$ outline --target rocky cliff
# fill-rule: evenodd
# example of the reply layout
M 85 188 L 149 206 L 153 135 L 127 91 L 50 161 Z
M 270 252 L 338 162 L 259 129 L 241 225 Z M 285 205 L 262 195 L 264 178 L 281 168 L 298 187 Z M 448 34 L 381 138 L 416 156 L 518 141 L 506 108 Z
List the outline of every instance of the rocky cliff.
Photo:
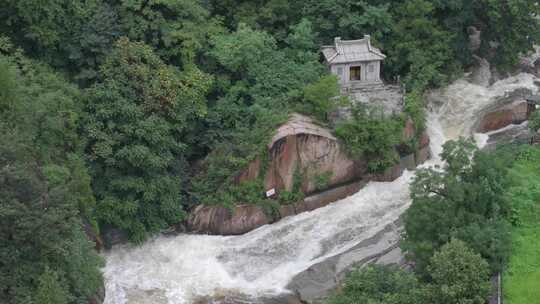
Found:
M 278 211 L 270 215 L 260 207 L 248 204 L 236 206 L 233 210 L 217 206 L 198 206 L 192 213 L 188 222 L 189 230 L 201 233 L 228 235 L 243 234 L 256 228 L 276 221 L 284 217 L 316 209 L 355 193 L 368 181 L 392 181 L 399 177 L 405 169 L 412 169 L 429 158 L 429 137 L 425 133 L 420 137 L 418 150 L 410 153 L 403 153 L 400 163 L 382 173 L 369 174 L 366 161 L 361 159 L 351 159 L 340 142 L 333 136 L 331 131 L 316 124 L 312 119 L 295 113 L 287 123 L 278 128 L 275 135 L 268 145 L 269 157 L 265 172 L 262 172 L 262 162 L 260 158 L 250 163 L 247 168 L 236 177 L 236 183 L 253 180 L 262 176 L 266 190 L 274 189 L 278 193 L 285 190 L 292 191 L 295 172 L 302 172 L 302 190 L 307 196 L 304 200 L 290 205 L 281 206 Z M 412 121 L 408 120 L 403 130 L 402 141 L 407 142 L 416 135 Z M 324 182 L 321 186 L 321 178 Z

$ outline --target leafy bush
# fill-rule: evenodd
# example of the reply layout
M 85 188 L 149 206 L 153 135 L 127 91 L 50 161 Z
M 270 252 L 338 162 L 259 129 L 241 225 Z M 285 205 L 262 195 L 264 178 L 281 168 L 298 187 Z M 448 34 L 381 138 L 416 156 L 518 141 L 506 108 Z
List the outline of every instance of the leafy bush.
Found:
M 540 111 L 535 111 L 529 119 L 528 126 L 529 129 L 533 132 L 537 132 L 540 128 Z
M 428 271 L 432 280 L 427 289 L 427 294 L 425 303 L 442 304 L 459 304 L 463 303 L 478 304 L 485 304 L 491 289 L 489 265 L 480 255 L 474 252 L 463 242 L 457 239 L 452 239 L 450 242 L 441 247 L 440 251 L 436 252 L 431 259 L 428 267 Z
M 307 85 L 304 89 L 304 99 L 303 106 L 306 113 L 311 113 L 321 121 L 327 121 L 330 113 L 335 110 L 340 103 L 343 103 L 343 98 L 340 97 L 339 86 L 335 74 L 321 77 L 317 82 Z
M 333 173 L 332 171 L 328 171 L 314 176 L 313 181 L 315 185 L 316 190 L 323 190 L 327 187 L 330 182 L 333 175 Z
M 369 170 L 373 172 L 378 172 L 383 171 L 395 164 L 399 161 L 399 155 L 394 147 L 400 143 L 401 133 L 404 123 L 403 118 L 395 116 L 388 118 L 372 109 L 360 106 L 361 107 L 353 107 L 352 118 L 338 125 L 335 132 L 337 136 L 344 144 L 353 160 L 363 158 L 367 160 Z
M 422 303 L 422 295 L 419 286 L 419 282 L 413 274 L 400 269 L 394 266 L 369 265 L 364 268 L 354 270 L 348 273 L 342 285 L 342 291 L 325 301 L 326 304 L 351 304 L 364 303 L 399 304 L 413 304 Z

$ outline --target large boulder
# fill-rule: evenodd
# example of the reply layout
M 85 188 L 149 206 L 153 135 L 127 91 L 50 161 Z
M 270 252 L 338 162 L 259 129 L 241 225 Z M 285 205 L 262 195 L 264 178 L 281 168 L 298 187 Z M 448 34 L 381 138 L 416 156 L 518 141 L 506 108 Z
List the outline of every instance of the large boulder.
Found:
M 519 124 L 527 120 L 529 115 L 531 111 L 531 108 L 527 101 L 523 100 L 519 100 L 513 102 L 491 110 L 484 114 L 479 123 L 477 128 L 477 132 L 484 133 L 496 130 L 503 128 L 512 124 Z
M 261 226 L 275 222 L 283 218 L 323 207 L 331 203 L 347 197 L 357 192 L 365 185 L 367 181 L 358 181 L 306 197 L 304 200 L 293 204 L 280 206 L 276 214 L 269 214 L 260 206 L 245 204 L 235 206 L 232 210 L 221 206 L 199 206 L 192 212 L 188 221 L 188 229 L 193 232 L 200 233 L 205 233 L 217 235 L 239 235 L 255 229 Z
M 268 146 L 270 157 L 266 172 L 261 172 L 261 162 L 259 158 L 254 161 L 242 172 L 236 178 L 237 182 L 252 180 L 259 177 L 259 174 L 265 174 L 264 183 L 267 190 L 274 189 L 278 192 L 285 190 L 290 191 L 293 187 L 294 172 L 299 172 L 302 176 L 302 190 L 308 194 L 319 190 L 316 179 L 322 175 L 326 175 L 328 179 L 325 189 L 359 179 L 368 172 L 365 160 L 353 160 L 347 154 L 344 148 L 332 134 L 329 130 L 316 124 L 311 118 L 297 114 L 293 114 L 287 123 L 279 127 Z
M 265 213 L 263 209 L 257 206 L 244 204 L 235 206 L 232 210 L 221 206 L 205 206 L 201 205 L 197 207 L 191 215 L 188 224 L 190 230 L 199 233 L 207 233 L 223 235 L 237 235 L 242 234 L 274 221 Z
M 289 205 L 281 206 L 273 212 L 268 212 L 259 206 L 247 204 L 237 205 L 231 209 L 220 206 L 199 206 L 192 211 L 188 221 L 188 230 L 195 232 L 223 235 L 235 235 L 242 234 L 285 217 L 316 209 L 352 195 L 370 180 L 388 182 L 395 180 L 407 169 L 412 169 L 429 158 L 429 137 L 425 131 L 418 140 L 418 150 L 402 153 L 400 162 L 384 172 L 377 174 L 369 174 L 367 167 L 367 161 L 360 159 L 350 159 L 343 146 L 332 134 L 329 130 L 316 124 L 312 119 L 295 113 L 288 122 L 280 127 L 268 145 L 269 157 L 267 165 L 263 165 L 261 158 L 254 159 L 235 179 L 236 183 L 263 178 L 266 191 L 273 189 L 278 193 L 285 190 L 290 191 L 293 187 L 295 173 L 300 173 L 302 180 L 302 190 L 307 196 L 304 200 Z M 414 138 L 416 134 L 413 121 L 409 119 L 406 123 L 402 135 L 402 141 L 406 142 Z M 325 175 L 325 186 L 315 181 Z

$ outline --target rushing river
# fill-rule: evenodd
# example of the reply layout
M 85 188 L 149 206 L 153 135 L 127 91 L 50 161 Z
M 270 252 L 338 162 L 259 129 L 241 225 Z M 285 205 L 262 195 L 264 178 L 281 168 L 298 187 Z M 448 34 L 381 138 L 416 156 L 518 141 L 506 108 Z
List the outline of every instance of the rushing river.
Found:
M 376 234 L 389 224 L 395 222 L 410 204 L 409 185 L 415 172 L 406 171 L 403 176 L 390 183 L 372 182 L 354 195 L 320 209 L 290 217 L 240 236 L 181 235 L 172 237 L 160 236 L 137 247 L 126 245 L 116 247 L 105 255 L 107 262 L 104 272 L 106 283 L 106 304 L 179 304 L 198 303 L 202 296 L 217 297 L 224 294 L 236 293 L 255 298 L 270 297 L 288 292 L 286 286 L 293 277 L 311 266 L 328 258 L 344 252 Z M 433 157 L 425 166 L 441 164 L 439 154 L 445 141 L 460 136 L 470 136 L 475 122 L 483 109 L 516 89 L 524 88 L 537 93 L 538 87 L 534 84 L 535 78 L 531 74 L 521 74 L 498 82 L 487 88 L 475 85 L 461 79 L 442 91 L 434 93 L 428 120 L 428 129 Z M 477 136 L 484 143 L 486 136 Z

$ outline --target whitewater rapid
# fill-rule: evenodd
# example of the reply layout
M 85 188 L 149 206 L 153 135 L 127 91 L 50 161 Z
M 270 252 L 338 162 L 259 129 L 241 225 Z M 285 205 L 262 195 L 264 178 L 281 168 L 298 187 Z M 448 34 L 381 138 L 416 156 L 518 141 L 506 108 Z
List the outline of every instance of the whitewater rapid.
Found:
M 161 236 L 151 240 L 141 246 L 121 245 L 105 254 L 107 263 L 103 270 L 106 286 L 106 304 L 183 304 L 195 303 L 203 296 L 215 297 L 223 294 L 236 293 L 255 298 L 270 297 L 288 292 L 286 286 L 293 277 L 311 266 L 350 249 L 362 241 L 374 236 L 388 225 L 396 221 L 410 205 L 409 185 L 415 175 L 414 171 L 406 171 L 396 181 L 387 183 L 372 182 L 352 196 L 319 209 L 283 219 L 275 224 L 267 225 L 241 236 L 217 236 L 197 235 Z M 521 74 L 498 82 L 487 88 L 475 85 L 463 80 L 458 81 L 443 90 L 436 92 L 436 103 L 430 109 L 427 126 L 431 141 L 430 146 L 433 158 L 423 166 L 442 165 L 439 154 L 445 141 L 462 136 L 471 136 L 475 121 L 481 110 L 512 91 L 523 87 L 537 93 L 534 75 Z M 486 136 L 476 136 L 480 140 L 483 144 Z

